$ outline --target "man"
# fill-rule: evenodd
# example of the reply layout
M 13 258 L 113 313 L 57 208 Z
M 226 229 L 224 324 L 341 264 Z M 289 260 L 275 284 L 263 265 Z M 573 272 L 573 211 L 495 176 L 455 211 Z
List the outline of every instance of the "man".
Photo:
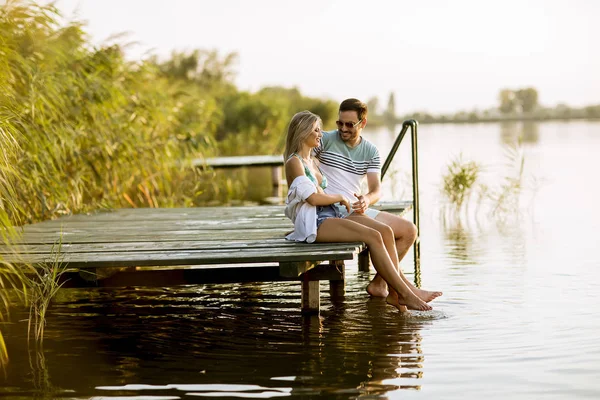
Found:
M 378 230 L 385 225 L 393 230 L 398 257 L 394 262 L 401 277 L 416 295 L 424 301 L 429 302 L 443 293 L 432 292 L 416 288 L 399 269 L 399 263 L 417 238 L 417 228 L 413 223 L 393 214 L 369 208 L 370 205 L 375 203 L 381 198 L 381 187 L 380 182 L 381 164 L 379 152 L 376 146 L 361 136 L 362 131 L 367 124 L 368 109 L 366 104 L 354 98 L 344 100 L 340 105 L 336 131 L 323 132 L 320 146 L 315 149 L 315 156 L 319 161 L 321 170 L 328 179 L 328 186 L 324 191 L 329 194 L 343 194 L 349 199 L 358 199 L 352 205 L 353 212 L 348 216 L 344 208 L 338 207 L 343 216 Z M 367 291 L 371 296 L 386 297 L 388 293 L 387 283 L 377 274 L 367 287 Z M 361 184 L 366 179 L 368 192 L 361 195 Z

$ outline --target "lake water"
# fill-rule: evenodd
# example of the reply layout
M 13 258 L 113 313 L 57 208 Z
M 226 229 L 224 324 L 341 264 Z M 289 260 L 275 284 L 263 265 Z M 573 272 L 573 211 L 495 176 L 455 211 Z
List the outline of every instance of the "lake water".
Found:
M 25 313 L 17 310 L 4 328 L 11 361 L 0 381 L 0 397 L 8 399 L 32 398 L 159 399 L 208 397 L 261 398 L 294 396 L 302 398 L 421 399 L 600 399 L 600 258 L 597 251 L 600 222 L 597 189 L 600 166 L 600 123 L 585 122 L 419 126 L 419 165 L 421 212 L 422 287 L 444 291 L 444 295 L 432 303 L 434 311 L 402 316 L 379 300 L 369 299 L 363 290 L 374 273 L 358 272 L 355 263 L 348 266 L 346 297 L 329 299 L 326 283 L 322 283 L 322 310 L 320 316 L 302 318 L 299 313 L 300 285 L 288 283 L 210 285 L 184 288 L 63 291 L 51 309 L 43 349 L 27 348 Z M 520 136 L 525 169 L 518 207 L 509 213 L 490 213 L 495 204 L 472 197 L 468 209 L 459 216 L 446 209 L 439 189 L 448 164 L 459 155 L 483 166 L 481 180 L 492 193 L 500 190 L 507 177 L 515 177 L 515 161 L 505 151 Z M 410 197 L 409 146 L 405 142 L 383 184 L 388 198 Z M 395 138 L 385 127 L 364 134 L 381 148 L 384 157 Z M 412 251 L 402 264 L 405 271 L 412 272 Z M 504 204 L 513 204 L 514 194 Z

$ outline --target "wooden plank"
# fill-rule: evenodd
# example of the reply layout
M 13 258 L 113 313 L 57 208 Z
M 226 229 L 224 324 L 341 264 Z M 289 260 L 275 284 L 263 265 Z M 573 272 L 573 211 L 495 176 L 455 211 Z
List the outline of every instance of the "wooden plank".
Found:
M 155 231 L 162 230 L 213 229 L 221 229 L 233 227 L 244 228 L 242 227 L 265 228 L 287 226 L 292 228 L 293 225 L 291 221 L 285 217 L 280 217 L 234 218 L 222 218 L 218 220 L 202 219 L 183 219 L 167 221 L 154 221 L 142 220 L 134 221 L 124 220 L 102 221 L 90 219 L 86 221 L 72 221 L 64 220 L 46 224 L 37 224 L 24 227 L 24 232 L 60 231 L 65 229 L 80 230 L 93 230 L 113 228 L 136 230 L 151 229 Z
M 66 243 L 59 246 L 54 246 L 46 244 L 39 245 L 35 243 L 31 245 L 27 244 L 10 247 L 0 245 L 0 254 L 12 254 L 16 252 L 20 254 L 51 254 L 60 250 L 61 253 L 114 252 L 159 251 L 170 251 L 175 250 L 179 251 L 192 250 L 213 250 L 236 249 L 242 250 L 249 249 L 268 249 L 279 248 L 294 249 L 300 246 L 314 246 L 313 251 L 327 250 L 334 247 L 338 249 L 345 245 L 349 249 L 357 249 L 356 243 L 340 243 L 330 246 L 326 243 L 319 243 L 311 244 L 294 242 L 279 238 L 281 239 L 249 240 L 242 241 L 234 240 L 225 242 L 205 241 L 181 241 L 159 242 L 113 242 L 91 243 Z
M 148 241 L 146 242 L 163 242 L 193 240 L 204 240 L 221 241 L 229 239 L 233 240 L 240 239 L 245 239 L 250 237 L 254 240 L 284 238 L 285 233 L 291 229 L 274 229 L 272 230 L 256 230 L 252 231 L 248 230 L 243 231 L 237 230 L 211 231 L 202 231 L 199 233 L 148 233 L 142 234 L 134 232 L 121 233 L 119 236 L 111 235 L 107 233 L 99 234 L 90 233 L 82 234 L 67 234 L 63 236 L 45 233 L 41 234 L 32 233 L 20 238 L 13 239 L 13 243 L 43 244 L 66 243 L 97 243 L 102 242 L 107 243 Z
M 397 215 L 403 215 L 407 213 L 411 210 L 413 206 L 413 202 L 409 200 L 402 200 L 400 201 L 392 201 L 380 202 L 371 206 L 371 208 L 396 214 Z
M 25 228 L 32 226 L 58 226 L 65 225 L 84 226 L 92 222 L 100 224 L 108 224 L 117 222 L 124 225 L 132 225 L 141 223 L 167 225 L 168 223 L 181 225 L 201 223 L 208 224 L 226 221 L 258 221 L 265 220 L 269 221 L 274 220 L 289 220 L 285 217 L 283 208 L 279 212 L 265 213 L 246 213 L 226 211 L 220 211 L 216 209 L 210 213 L 197 213 L 193 215 L 177 214 L 171 214 L 157 215 L 150 212 L 121 215 L 119 212 L 114 215 L 99 214 L 87 216 L 83 218 L 79 215 L 62 217 L 56 220 L 37 223 L 33 225 L 26 225 Z
M 192 166 L 199 168 L 209 167 L 217 169 L 218 168 L 229 168 L 250 167 L 273 166 L 283 166 L 283 155 L 257 155 L 255 156 L 239 156 L 221 157 L 207 158 L 205 159 L 199 158 L 192 160 Z
M 73 268 L 114 267 L 141 266 L 165 266 L 242 263 L 281 262 L 343 260 L 352 259 L 356 251 L 352 251 L 344 247 L 339 250 L 320 251 L 316 253 L 314 248 L 307 247 L 303 249 L 299 247 L 292 251 L 285 249 L 273 250 L 267 252 L 263 249 L 231 251 L 197 251 L 193 250 L 164 252 L 129 252 L 107 253 L 74 253 L 61 255 L 59 261 Z M 6 255 L 3 260 L 17 265 L 30 264 L 54 264 L 57 256 L 42 254 L 30 254 L 24 259 L 18 256 Z
M 80 214 L 65 216 L 59 218 L 55 220 L 50 220 L 39 222 L 33 225 L 51 225 L 65 221 L 87 223 L 91 221 L 138 221 L 142 220 L 151 221 L 174 221 L 197 220 L 227 220 L 248 217 L 277 217 L 286 218 L 284 214 L 284 206 L 279 205 L 277 206 L 245 206 L 227 207 L 223 206 L 211 207 L 169 208 L 134 208 L 110 210 L 106 210 L 85 214 Z
M 26 226 L 50 226 L 66 224 L 84 224 L 104 222 L 147 221 L 193 221 L 197 220 L 204 221 L 235 220 L 244 218 L 255 219 L 266 218 L 264 219 L 275 218 L 287 219 L 284 214 L 284 206 L 273 206 L 206 207 L 188 208 L 141 208 L 121 209 L 110 211 L 102 211 L 95 213 L 65 216 L 58 219 L 45 221 Z M 397 213 L 406 212 L 412 208 L 412 201 L 396 201 L 379 203 L 371 207 L 379 210 Z
M 259 229 L 293 229 L 291 222 L 286 220 L 246 221 L 220 221 L 217 223 L 195 222 L 197 223 L 177 226 L 160 225 L 156 225 L 142 223 L 138 225 L 121 225 L 101 223 L 98 224 L 92 223 L 85 226 L 74 226 L 70 225 L 56 226 L 32 226 L 27 229 L 25 233 L 50 233 L 58 235 L 63 234 L 70 234 L 92 232 L 105 232 L 108 230 L 117 236 L 120 232 L 147 232 L 150 230 L 156 232 L 191 233 L 195 232 L 237 229 L 237 230 L 250 229 L 254 230 Z

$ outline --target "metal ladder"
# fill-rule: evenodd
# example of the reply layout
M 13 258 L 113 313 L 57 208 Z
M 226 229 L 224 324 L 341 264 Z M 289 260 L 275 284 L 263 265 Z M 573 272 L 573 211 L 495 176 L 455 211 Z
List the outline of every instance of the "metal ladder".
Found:
M 419 210 L 418 170 L 417 137 L 417 133 L 418 121 L 412 119 L 403 121 L 402 127 L 383 165 L 381 173 L 382 180 L 391 163 L 398 149 L 408 130 L 411 129 L 411 143 L 412 165 L 412 177 L 413 199 L 413 222 L 417 228 L 417 238 L 413 244 L 414 262 L 415 284 L 420 287 L 420 235 Z

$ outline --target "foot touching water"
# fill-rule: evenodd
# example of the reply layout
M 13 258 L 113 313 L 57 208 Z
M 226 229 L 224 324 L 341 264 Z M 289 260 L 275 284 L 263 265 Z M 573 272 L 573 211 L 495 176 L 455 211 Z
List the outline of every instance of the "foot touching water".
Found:
M 401 296 L 394 292 L 389 294 L 386 298 L 386 302 L 391 305 L 398 309 L 399 311 L 404 312 L 408 309 L 420 311 L 427 311 L 432 310 L 432 307 L 419 298 L 415 295 L 409 297 Z

